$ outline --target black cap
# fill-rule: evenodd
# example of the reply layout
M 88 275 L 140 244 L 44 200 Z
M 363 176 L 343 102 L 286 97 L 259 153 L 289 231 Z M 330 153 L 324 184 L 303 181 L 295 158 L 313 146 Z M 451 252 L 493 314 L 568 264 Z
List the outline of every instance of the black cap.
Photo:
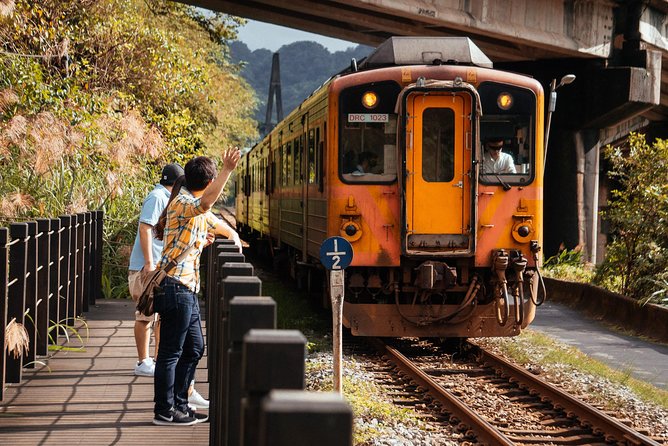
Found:
M 180 165 L 175 163 L 172 163 L 165 166 L 162 171 L 160 182 L 160 184 L 164 185 L 169 186 L 174 184 L 178 177 L 184 175 L 184 169 Z

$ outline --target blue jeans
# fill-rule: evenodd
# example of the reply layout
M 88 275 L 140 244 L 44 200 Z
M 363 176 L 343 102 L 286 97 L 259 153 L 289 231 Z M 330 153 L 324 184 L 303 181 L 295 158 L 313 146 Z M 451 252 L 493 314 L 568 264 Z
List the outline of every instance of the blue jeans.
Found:
M 160 330 L 160 342 L 154 377 L 154 413 L 159 414 L 166 414 L 173 408 L 182 411 L 187 409 L 189 383 L 194 379 L 197 365 L 204 352 L 204 343 L 202 333 L 199 305 L 196 294 L 176 280 L 166 277 L 162 284 L 164 295 L 156 296 L 155 304 L 155 311 L 160 314 L 161 321 Z

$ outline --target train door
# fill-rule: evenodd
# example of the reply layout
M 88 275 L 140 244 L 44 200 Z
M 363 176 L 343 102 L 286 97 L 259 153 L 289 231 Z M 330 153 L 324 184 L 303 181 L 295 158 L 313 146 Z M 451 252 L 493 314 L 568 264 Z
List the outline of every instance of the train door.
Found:
M 405 250 L 407 254 L 422 255 L 447 254 L 465 254 L 471 252 L 471 156 L 471 96 L 466 92 L 421 91 L 410 93 L 407 99 L 408 120 L 406 126 L 406 197 L 405 201 L 406 229 Z

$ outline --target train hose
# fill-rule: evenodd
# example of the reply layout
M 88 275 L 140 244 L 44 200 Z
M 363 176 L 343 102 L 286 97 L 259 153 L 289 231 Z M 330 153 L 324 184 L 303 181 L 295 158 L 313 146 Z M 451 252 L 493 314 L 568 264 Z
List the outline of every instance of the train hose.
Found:
M 505 326 L 509 318 L 510 314 L 510 300 L 508 294 L 507 285 L 505 282 L 501 284 L 501 295 L 497 298 L 496 303 L 496 309 L 497 321 L 500 326 Z M 502 304 L 504 308 L 502 310 Z
M 455 310 L 448 314 L 433 318 L 427 321 L 422 322 L 413 320 L 407 316 L 401 311 L 401 307 L 399 301 L 399 288 L 395 287 L 395 303 L 398 312 L 403 319 L 410 323 L 418 326 L 422 326 L 444 321 L 451 323 L 451 324 L 463 322 L 472 316 L 477 305 L 476 297 L 481 286 L 477 274 L 472 280 L 466 295 L 462 302 Z M 463 311 L 470 306 L 471 310 L 462 316 Z M 413 301 L 413 305 L 415 304 L 417 296 L 417 291 Z
M 523 309 L 524 301 L 524 273 L 526 269 L 527 261 L 525 257 L 521 255 L 513 257 L 512 261 L 512 265 L 515 272 L 516 278 L 515 286 L 513 288 L 513 295 L 515 307 L 515 321 L 516 325 L 521 325 L 524 318 L 524 307 Z
M 539 280 L 539 284 L 542 289 L 542 298 L 538 299 L 538 294 L 537 292 L 535 297 L 533 293 L 531 293 L 531 300 L 533 304 L 537 307 L 542 305 L 544 302 L 546 298 L 547 292 L 546 294 L 546 289 L 542 276 L 538 267 L 536 267 L 536 271 L 538 275 Z
M 543 304 L 546 298 L 547 294 L 545 285 L 541 274 L 538 265 L 538 253 L 541 249 L 537 242 L 538 241 L 532 241 L 530 247 L 538 276 L 540 286 L 543 292 L 542 296 L 543 297 L 539 299 L 537 295 L 535 297 L 532 291 L 531 296 L 531 300 L 533 304 L 537 307 Z
M 515 321 L 517 325 L 521 325 L 523 321 L 524 315 L 524 310 L 523 306 L 524 302 L 523 282 L 518 282 L 515 293 L 513 293 L 514 297 L 515 307 Z

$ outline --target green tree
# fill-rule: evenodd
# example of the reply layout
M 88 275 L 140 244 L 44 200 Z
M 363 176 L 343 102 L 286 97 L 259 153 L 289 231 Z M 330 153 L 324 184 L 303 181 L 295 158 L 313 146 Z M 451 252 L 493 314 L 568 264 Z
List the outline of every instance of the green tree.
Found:
M 6 220 L 56 215 L 98 209 L 105 210 L 106 283 L 109 295 L 125 295 L 127 261 L 142 199 L 156 179 L 161 166 L 167 162 L 185 162 L 194 155 L 217 154 L 228 145 L 242 145 L 256 137 L 255 122 L 251 117 L 256 103 L 253 94 L 238 73 L 238 67 L 230 63 L 227 41 L 235 38 L 240 19 L 222 14 L 205 15 L 191 7 L 178 3 L 154 0 L 0 0 L 0 199 L 0 216 Z
M 640 134 L 631 134 L 628 139 L 628 145 L 621 147 L 608 146 L 605 150 L 605 155 L 611 164 L 610 177 L 616 181 L 617 187 L 612 190 L 607 210 L 603 212 L 603 216 L 610 224 L 612 232 L 612 240 L 607 249 L 606 259 L 597 274 L 597 282 L 611 285 L 623 294 L 646 300 L 652 297 L 658 298 L 665 296 L 668 274 L 668 141 L 657 139 L 652 145 L 648 144 L 644 136 Z

